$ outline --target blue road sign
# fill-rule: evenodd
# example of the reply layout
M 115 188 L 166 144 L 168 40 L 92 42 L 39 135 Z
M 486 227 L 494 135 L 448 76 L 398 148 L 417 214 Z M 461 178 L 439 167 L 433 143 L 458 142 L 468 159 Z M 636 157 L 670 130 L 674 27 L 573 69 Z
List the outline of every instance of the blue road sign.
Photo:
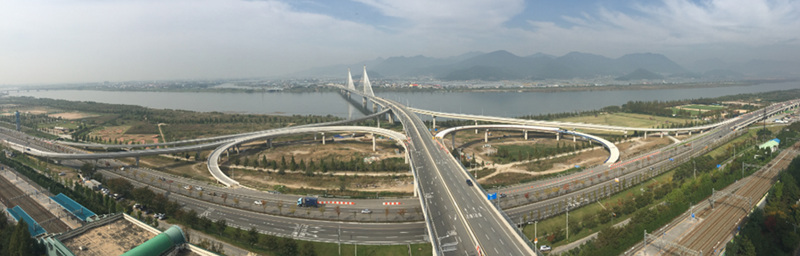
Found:
M 491 194 L 487 194 L 487 196 L 488 200 L 492 200 L 497 199 L 497 193 L 489 193 Z
M 717 166 L 716 166 L 718 169 L 721 168 L 721 164 L 717 164 Z
M 669 158 L 670 161 L 674 161 L 674 159 L 673 158 Z
M 695 214 L 693 212 L 691 215 L 691 218 L 695 219 L 693 218 L 695 218 Z
M 580 165 L 575 165 L 575 168 L 580 168 Z

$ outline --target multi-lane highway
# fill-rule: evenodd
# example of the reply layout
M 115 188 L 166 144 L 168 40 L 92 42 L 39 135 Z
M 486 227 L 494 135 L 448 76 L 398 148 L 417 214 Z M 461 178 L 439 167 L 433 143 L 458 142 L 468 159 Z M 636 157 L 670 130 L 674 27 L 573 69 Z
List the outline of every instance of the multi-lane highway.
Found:
M 526 238 L 505 218 L 501 212 L 488 201 L 483 191 L 460 164 L 451 156 L 440 142 L 435 140 L 420 118 L 415 115 L 404 106 L 392 101 L 374 98 L 390 108 L 403 125 L 409 139 L 409 148 L 413 167 L 420 189 L 420 199 L 425 209 L 427 223 L 431 230 L 430 235 L 436 252 L 451 255 L 477 255 L 481 254 L 494 255 L 530 255 L 535 254 Z

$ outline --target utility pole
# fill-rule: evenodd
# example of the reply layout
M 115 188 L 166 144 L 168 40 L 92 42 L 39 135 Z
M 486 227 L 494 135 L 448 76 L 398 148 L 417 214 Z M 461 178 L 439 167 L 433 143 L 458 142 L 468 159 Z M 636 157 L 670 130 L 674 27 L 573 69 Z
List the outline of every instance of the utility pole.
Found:
M 694 176 L 695 181 L 696 179 L 696 169 L 695 160 L 693 160 L 693 168 L 694 172 L 693 170 Z

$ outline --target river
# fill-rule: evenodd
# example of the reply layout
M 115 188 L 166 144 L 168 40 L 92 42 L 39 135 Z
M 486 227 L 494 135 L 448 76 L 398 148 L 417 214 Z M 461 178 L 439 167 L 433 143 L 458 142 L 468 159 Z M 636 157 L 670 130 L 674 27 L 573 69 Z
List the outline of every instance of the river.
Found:
M 800 82 L 771 83 L 743 86 L 679 89 L 643 90 L 575 91 L 561 92 L 428 92 L 424 93 L 402 92 L 376 93 L 376 95 L 418 108 L 440 111 L 510 117 L 551 113 L 592 110 L 611 105 L 620 105 L 630 101 L 675 100 L 783 90 L 800 88 Z M 356 117 L 363 116 L 336 92 L 304 93 L 234 93 L 212 92 L 165 92 L 66 90 L 31 90 L 27 91 L 10 92 L 10 96 L 27 96 L 75 101 L 92 101 L 106 103 L 137 105 L 151 108 L 166 109 L 178 109 L 207 112 L 214 111 L 230 113 L 273 114 L 286 115 L 332 115 L 342 117 Z M 361 98 L 354 97 L 359 103 Z

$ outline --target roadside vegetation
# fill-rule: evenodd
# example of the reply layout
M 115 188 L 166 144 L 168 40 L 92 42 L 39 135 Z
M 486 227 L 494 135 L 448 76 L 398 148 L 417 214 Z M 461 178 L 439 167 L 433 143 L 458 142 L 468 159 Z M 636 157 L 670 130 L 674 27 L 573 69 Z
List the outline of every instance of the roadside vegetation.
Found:
M 555 246 L 563 245 L 595 232 L 599 232 L 597 238 L 577 248 L 561 255 L 619 255 L 641 241 L 643 230 L 655 230 L 687 211 L 691 205 L 701 201 L 711 195 L 712 188 L 719 190 L 742 178 L 742 174 L 749 175 L 756 171 L 756 168 L 742 168 L 743 163 L 758 165 L 764 165 L 777 155 L 766 153 L 758 149 L 756 144 L 745 147 L 745 142 L 731 141 L 721 146 L 724 152 L 716 157 L 712 156 L 713 151 L 684 163 L 660 176 L 672 176 L 661 183 L 660 188 L 650 190 L 639 187 L 620 194 L 618 198 L 613 197 L 600 201 L 612 211 L 597 211 L 596 207 L 583 207 L 570 212 L 570 234 L 578 233 L 568 241 L 562 236 L 565 220 L 563 215 L 545 220 L 540 223 L 539 236 L 552 242 Z M 800 135 L 800 123 L 795 123 L 781 130 L 779 137 Z M 717 168 L 717 165 L 729 160 L 733 154 L 733 145 L 740 146 L 737 156 L 723 168 Z M 593 225 L 595 219 L 601 227 L 584 233 L 580 233 L 585 227 Z M 616 226 L 604 223 L 611 212 L 609 223 L 618 223 L 630 218 L 629 223 Z M 532 231 L 529 224 L 525 229 L 526 234 Z M 582 216 L 580 220 L 572 221 L 574 216 Z M 782 143 L 781 147 L 788 147 L 791 143 Z M 662 192 L 667 192 L 663 197 L 658 198 Z M 747 132 L 743 137 L 751 136 Z

